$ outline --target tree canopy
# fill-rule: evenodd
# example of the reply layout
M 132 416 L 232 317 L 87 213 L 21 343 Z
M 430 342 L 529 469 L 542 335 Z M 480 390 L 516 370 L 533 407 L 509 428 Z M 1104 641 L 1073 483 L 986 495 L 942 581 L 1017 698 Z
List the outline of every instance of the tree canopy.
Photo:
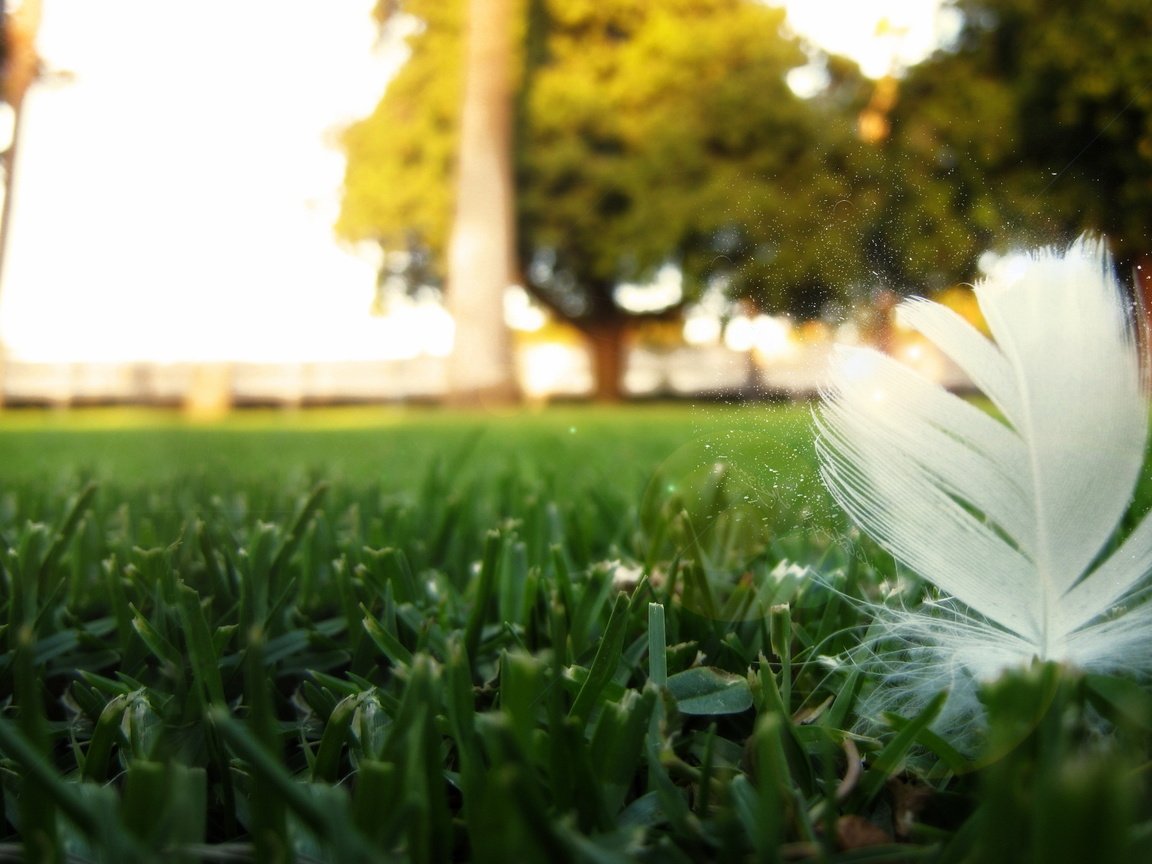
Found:
M 1085 230 L 1105 232 L 1124 265 L 1152 252 L 1152 19 L 1143 0 L 954 0 L 963 22 L 958 37 L 898 80 L 870 81 L 848 60 L 829 58 L 830 85 L 815 98 L 799 99 L 785 84 L 785 74 L 806 59 L 799 45 L 781 32 L 783 11 L 752 0 L 524 0 L 515 148 L 520 259 L 525 282 L 541 299 L 584 328 L 628 318 L 612 296 L 621 281 L 641 281 L 667 261 L 682 268 L 686 299 L 714 281 L 766 311 L 815 316 L 825 302 L 882 284 L 903 293 L 938 289 L 974 276 L 979 255 L 987 249 L 1066 241 Z M 460 0 L 404 0 L 404 7 L 424 22 L 408 62 L 389 87 L 375 113 L 347 131 L 348 177 L 338 232 L 350 239 L 372 239 L 389 248 L 423 247 L 438 268 L 447 235 L 459 94 Z
M 616 314 L 610 289 L 620 281 L 643 279 L 669 260 L 681 266 L 689 293 L 716 277 L 724 277 L 732 291 L 776 310 L 811 311 L 833 282 L 822 269 L 829 258 L 815 254 L 808 243 L 819 220 L 807 206 L 822 197 L 829 204 L 842 195 L 838 180 L 821 170 L 821 115 L 787 88 L 785 74 L 806 60 L 798 46 L 780 35 L 782 11 L 744 0 L 616 0 L 606 3 L 551 3 L 542 53 L 526 80 L 521 157 L 521 256 L 536 263 L 527 273 L 535 288 L 570 303 L 569 314 L 600 318 Z
M 988 247 L 1063 242 L 1086 230 L 1106 233 L 1121 261 L 1132 261 L 1152 250 L 1152 56 L 1152 19 L 1143 0 L 1069 0 L 1059 5 L 1027 0 L 956 0 L 964 21 L 957 42 L 910 70 L 892 114 L 892 138 L 882 147 L 892 185 L 875 222 L 889 261 L 915 263 L 891 268 L 893 277 L 916 283 L 930 266 L 953 271 L 953 279 L 972 271 L 976 257 Z
M 408 38 L 414 53 L 392 80 L 373 113 L 345 130 L 341 140 L 347 158 L 344 187 L 336 233 L 349 241 L 371 241 L 390 251 L 430 250 L 439 268 L 448 242 L 454 190 L 451 181 L 455 170 L 462 85 L 464 23 L 462 0 L 405 0 L 404 9 L 419 21 L 417 33 Z M 378 13 L 382 18 L 387 14 L 382 5 Z
M 734 294 L 753 298 L 764 310 L 812 315 L 859 270 L 855 242 L 841 230 L 835 204 L 851 195 L 852 171 L 827 170 L 833 142 L 854 137 L 854 118 L 798 98 L 785 84 L 785 73 L 806 61 L 799 46 L 782 34 L 783 11 L 748 0 L 525 0 L 516 143 L 520 258 L 526 282 L 547 304 L 584 327 L 625 317 L 612 292 L 621 281 L 642 281 L 667 262 L 681 267 L 687 298 L 714 279 L 723 279 Z M 346 132 L 348 172 L 338 232 L 347 239 L 377 241 L 386 247 L 425 246 L 441 261 L 451 209 L 451 183 L 460 97 L 460 0 L 406 0 L 404 8 L 424 23 L 411 41 L 412 57 L 389 86 L 375 113 Z

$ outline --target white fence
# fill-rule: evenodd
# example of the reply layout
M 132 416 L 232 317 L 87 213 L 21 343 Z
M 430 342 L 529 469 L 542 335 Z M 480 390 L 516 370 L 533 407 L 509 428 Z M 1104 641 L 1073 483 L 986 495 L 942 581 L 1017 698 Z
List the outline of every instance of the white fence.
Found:
M 56 363 L 7 360 L 0 369 L 0 386 L 5 404 L 77 405 L 101 403 L 174 404 L 185 403 L 194 392 L 217 391 L 224 400 L 236 404 L 302 405 L 347 402 L 396 402 L 436 400 L 447 391 L 447 364 L 443 358 L 427 356 L 406 360 L 281 363 Z M 624 381 L 625 391 L 634 396 L 675 396 L 743 390 L 749 383 L 749 361 L 746 355 L 719 348 L 683 348 L 661 353 L 637 348 L 629 352 Z M 569 349 L 565 356 L 548 358 L 554 368 L 541 369 L 539 356 L 523 350 L 519 359 L 521 378 L 537 398 L 580 397 L 591 392 L 591 364 L 585 350 Z
M 447 364 L 445 358 L 424 356 L 405 360 L 288 363 L 168 364 L 146 363 L 36 363 L 10 359 L 0 366 L 0 389 L 5 404 L 80 405 L 98 403 L 186 404 L 199 398 L 222 404 L 304 405 L 349 402 L 420 402 L 437 400 L 447 392 Z M 829 343 L 799 344 L 786 355 L 756 364 L 749 353 L 732 351 L 722 346 L 683 347 L 662 351 L 634 347 L 628 352 L 623 382 L 625 393 L 637 397 L 688 397 L 707 394 L 781 395 L 806 398 L 818 392 L 829 364 Z M 592 390 L 592 366 L 586 349 L 549 344 L 544 352 L 537 346 L 521 346 L 517 368 L 525 393 L 534 400 L 586 397 Z M 958 369 L 935 351 L 918 349 L 913 365 L 926 377 L 958 390 L 971 385 Z

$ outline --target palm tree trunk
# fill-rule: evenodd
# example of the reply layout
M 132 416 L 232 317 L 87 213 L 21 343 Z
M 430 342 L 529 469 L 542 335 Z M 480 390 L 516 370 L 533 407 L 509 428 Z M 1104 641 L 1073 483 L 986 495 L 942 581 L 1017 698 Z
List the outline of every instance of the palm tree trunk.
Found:
M 458 404 L 507 404 L 519 400 L 511 340 L 503 315 L 503 292 L 515 280 L 514 189 L 511 161 L 512 138 L 511 37 L 515 0 L 469 0 L 467 50 L 457 183 L 456 210 L 448 257 L 448 305 L 456 324 L 455 348 L 449 364 L 449 400 Z

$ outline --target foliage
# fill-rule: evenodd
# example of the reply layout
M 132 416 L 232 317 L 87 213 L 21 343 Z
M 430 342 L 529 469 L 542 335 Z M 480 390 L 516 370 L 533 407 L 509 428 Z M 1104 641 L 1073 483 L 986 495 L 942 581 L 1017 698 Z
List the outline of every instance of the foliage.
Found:
M 618 282 L 644 279 L 663 263 L 674 262 L 684 270 L 688 297 L 713 279 L 722 278 L 734 295 L 753 297 L 768 311 L 790 311 L 811 316 L 858 273 L 852 240 L 829 215 L 845 196 L 850 173 L 823 165 L 833 141 L 852 135 L 851 120 L 797 98 L 785 84 L 785 72 L 805 61 L 799 47 L 780 34 L 783 12 L 749 0 L 613 0 L 609 4 L 526 0 L 523 67 L 517 128 L 520 256 L 527 283 L 552 307 L 581 324 L 628 317 L 612 298 Z M 351 127 L 343 138 L 349 164 L 338 233 L 349 240 L 373 240 L 388 248 L 427 247 L 442 260 L 451 205 L 450 189 L 459 97 L 460 4 L 412 2 L 404 7 L 426 23 L 410 41 L 412 54 L 371 117 Z
M 966 763 L 927 727 L 932 714 L 893 722 L 883 741 L 849 734 L 860 676 L 826 662 L 852 642 L 859 612 L 850 600 L 895 575 L 874 549 L 850 537 L 818 491 L 803 410 L 662 414 L 671 450 L 650 446 L 654 415 L 569 412 L 536 417 L 519 436 L 508 422 L 460 449 L 451 426 L 434 415 L 368 431 L 386 442 L 375 476 L 320 477 L 314 487 L 256 476 L 242 453 L 293 453 L 306 440 L 322 466 L 356 430 L 180 430 L 187 454 L 224 433 L 249 442 L 229 460 L 161 480 L 96 472 L 101 484 L 67 498 L 72 466 L 58 465 L 61 486 L 5 468 L 0 646 L 0 781 L 4 795 L 0 858 L 34 860 L 321 860 L 344 861 L 1030 860 L 1137 860 L 1149 852 L 1144 824 L 1152 814 L 1146 779 L 1152 704 L 1137 686 L 1043 667 L 987 693 L 991 727 L 985 762 Z M 110 465 L 131 463 L 144 431 L 111 438 L 59 429 L 51 445 L 77 462 L 113 450 Z M 393 482 L 394 470 L 410 472 L 416 440 L 449 445 L 447 459 L 418 458 L 420 482 Z M 556 462 L 564 441 L 586 438 L 575 459 Z
M 436 257 L 443 256 L 449 235 L 454 191 L 450 181 L 455 169 L 459 103 L 462 99 L 463 25 L 461 3 L 436 0 L 405 0 L 403 7 L 422 23 L 419 33 L 408 40 L 418 49 L 413 60 L 406 62 L 387 88 L 387 92 L 371 116 L 346 128 L 341 139 L 347 157 L 344 190 L 336 231 L 339 236 L 352 241 L 371 241 L 390 251 L 421 251 L 428 245 Z M 433 62 L 420 62 L 425 56 Z
M 548 17 L 539 58 L 527 81 L 521 160 L 521 240 L 530 282 L 571 315 L 605 318 L 617 314 L 611 289 L 623 279 L 641 280 L 669 260 L 683 268 L 688 294 L 720 276 L 735 296 L 754 296 L 766 309 L 814 314 L 843 278 L 824 271 L 830 256 L 809 241 L 818 230 L 819 216 L 842 194 L 837 179 L 822 171 L 822 115 L 788 89 L 784 74 L 805 61 L 797 45 L 779 36 L 784 12 L 742 0 L 698 0 L 656 3 L 619 0 L 604 4 L 547 3 Z
M 976 257 L 989 246 L 1019 246 L 1069 241 L 1085 230 L 1106 233 L 1120 262 L 1127 264 L 1149 250 L 1148 226 L 1152 213 L 1152 62 L 1146 47 L 1152 36 L 1152 22 L 1143 3 L 1132 0 L 1048 4 L 1027 0 L 956 0 L 965 24 L 955 45 L 913 68 L 904 82 L 892 117 L 893 133 L 883 152 L 891 162 L 892 192 L 877 216 L 875 233 L 883 250 L 880 260 L 896 283 L 930 281 L 933 273 L 972 273 Z
M 1107 234 L 1124 270 L 1148 250 L 1147 226 L 1152 208 L 1152 71 L 1147 50 L 1152 20 L 1137 0 L 1077 1 L 1054 7 L 1028 0 L 955 0 L 964 25 L 956 40 L 898 80 L 894 105 L 880 98 L 890 82 L 868 82 L 848 60 L 829 58 L 830 87 L 814 99 L 799 101 L 782 85 L 782 72 L 801 61 L 796 46 L 777 37 L 778 11 L 738 0 L 685 0 L 681 2 L 539 3 L 540 16 L 529 29 L 522 106 L 520 155 L 522 262 L 534 287 L 569 314 L 616 315 L 610 288 L 670 259 L 685 267 L 689 293 L 713 278 L 725 278 L 733 295 L 753 297 L 766 310 L 818 313 L 822 303 L 880 283 L 903 292 L 941 289 L 975 273 L 976 258 L 986 249 L 1066 242 L 1087 229 Z M 374 236 L 375 226 L 391 226 L 388 243 L 408 243 L 405 227 L 436 248 L 445 231 L 446 194 L 454 93 L 435 69 L 452 69 L 450 39 L 428 27 L 374 118 L 348 132 L 349 180 L 340 232 L 350 237 Z M 886 139 L 868 145 L 857 136 L 857 116 L 879 102 L 891 127 Z M 408 106 L 404 124 L 393 106 Z M 435 4 L 441 17 L 452 4 Z

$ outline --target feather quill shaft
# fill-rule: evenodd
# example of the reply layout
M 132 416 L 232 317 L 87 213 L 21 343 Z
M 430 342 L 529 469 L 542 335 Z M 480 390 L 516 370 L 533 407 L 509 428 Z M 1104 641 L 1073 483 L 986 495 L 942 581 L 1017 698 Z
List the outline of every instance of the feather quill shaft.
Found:
M 996 273 L 973 289 L 991 334 L 990 340 L 947 307 L 921 299 L 906 300 L 896 311 L 903 323 L 936 344 L 992 402 L 1003 420 L 960 398 L 888 356 L 867 348 L 839 346 L 816 421 L 822 480 L 850 517 L 900 562 L 934 584 L 949 600 L 912 610 L 876 607 L 880 635 L 902 641 L 899 691 L 887 694 L 892 703 L 916 703 L 915 688 L 935 688 L 958 675 L 977 681 L 1036 658 L 1061 661 L 1090 670 L 1152 672 L 1152 608 L 1131 602 L 1152 570 L 1152 516 L 1147 516 L 1112 554 L 1099 560 L 1126 512 L 1141 471 L 1148 433 L 1148 411 L 1131 313 L 1102 242 L 1082 239 L 1065 251 L 1040 250 L 1015 271 Z

